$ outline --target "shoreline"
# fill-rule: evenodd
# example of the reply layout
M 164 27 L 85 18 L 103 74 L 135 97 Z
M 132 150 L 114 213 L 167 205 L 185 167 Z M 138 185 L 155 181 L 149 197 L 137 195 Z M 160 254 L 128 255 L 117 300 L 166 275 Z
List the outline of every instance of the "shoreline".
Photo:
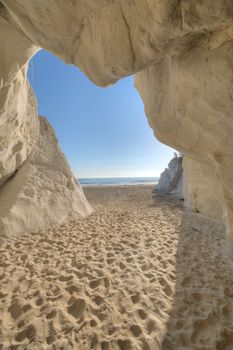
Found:
M 139 186 L 145 187 L 143 186 L 148 186 L 152 187 L 152 186 L 156 187 L 157 183 L 148 183 L 142 184 L 144 183 L 127 184 L 92 184 L 94 185 L 90 184 L 82 184 L 80 183 L 81 186 L 86 188 L 90 187 L 91 188 L 95 187 L 97 188 L 102 187 L 100 188 L 105 187 L 127 187 L 136 186 L 141 187 Z
M 78 179 L 79 183 L 83 186 L 125 186 L 150 185 L 154 185 L 158 184 L 159 178 L 155 177 L 111 177 L 109 178 L 84 178 Z

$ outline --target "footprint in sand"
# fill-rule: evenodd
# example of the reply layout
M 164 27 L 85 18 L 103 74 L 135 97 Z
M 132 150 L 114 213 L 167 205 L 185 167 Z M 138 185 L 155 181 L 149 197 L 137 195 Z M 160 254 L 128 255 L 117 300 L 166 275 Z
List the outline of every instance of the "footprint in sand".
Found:
M 69 306 L 67 308 L 68 313 L 70 314 L 77 319 L 81 318 L 85 310 L 86 304 L 85 300 L 80 298 L 76 299 L 75 297 L 71 297 L 68 303 Z

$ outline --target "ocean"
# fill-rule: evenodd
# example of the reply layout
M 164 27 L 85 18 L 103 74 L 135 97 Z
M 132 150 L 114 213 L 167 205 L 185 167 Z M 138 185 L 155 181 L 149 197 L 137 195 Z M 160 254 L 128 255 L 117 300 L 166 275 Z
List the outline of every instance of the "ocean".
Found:
M 156 185 L 158 182 L 159 178 L 157 177 L 123 177 L 121 178 L 83 178 L 79 179 L 81 185 L 86 186 L 98 186 L 117 185 Z

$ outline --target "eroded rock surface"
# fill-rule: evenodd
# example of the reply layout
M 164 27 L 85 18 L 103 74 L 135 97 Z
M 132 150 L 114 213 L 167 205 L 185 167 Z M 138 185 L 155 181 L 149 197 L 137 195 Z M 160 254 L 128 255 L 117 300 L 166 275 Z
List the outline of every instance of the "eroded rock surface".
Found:
M 217 218 L 226 222 L 228 229 L 228 235 L 233 238 L 233 184 L 232 177 L 233 151 L 232 126 L 233 95 L 232 91 L 233 69 L 233 11 L 232 0 L 219 0 L 198 2 L 194 0 L 97 0 L 67 0 L 64 5 L 64 0 L 1 0 L 0 14 L 2 26 L 1 41 L 10 46 L 3 50 L 2 58 L 8 52 L 9 57 L 14 57 L 12 65 L 18 64 L 25 69 L 29 58 L 40 47 L 49 50 L 67 62 L 78 66 L 98 85 L 105 86 L 125 76 L 136 73 L 136 86 L 144 102 L 146 113 L 150 124 L 159 140 L 173 147 L 182 153 L 187 161 L 184 170 L 186 204 L 207 215 L 213 215 L 213 206 Z M 4 144 L 4 155 L 1 159 L 6 169 L 3 173 L 8 176 L 27 158 L 32 148 L 35 137 L 30 137 L 37 131 L 27 113 L 22 111 L 17 118 L 22 124 L 22 129 L 29 123 L 27 136 L 16 132 L 17 128 L 11 130 L 12 140 Z M 19 83 L 18 91 L 22 97 L 15 105 L 19 106 L 29 93 L 25 79 Z M 18 106 L 7 116 L 2 112 L 1 120 L 3 131 L 17 110 Z M 196 178 L 202 178 L 208 174 L 210 182 L 204 186 L 197 183 Z M 7 104 L 8 98 L 5 93 L 0 102 L 10 111 L 12 104 Z M 16 151 L 21 147 L 20 158 L 12 155 L 12 148 L 16 143 Z M 14 51 L 15 41 L 22 43 L 21 50 Z M 3 40 L 3 34 L 13 32 L 12 37 Z M 201 169 L 194 171 L 199 174 L 194 178 L 190 169 Z M 5 160 L 5 154 L 10 154 L 10 162 Z M 214 201 L 217 194 L 219 199 L 216 207 Z M 10 82 L 12 91 L 16 80 Z M 10 67 L 3 73 L 9 76 Z M 18 70 L 14 77 L 23 73 Z M 14 91 L 11 96 L 19 94 Z M 21 140 L 23 146 L 17 144 Z
M 0 184 L 6 181 L 9 176 L 17 170 L 28 157 L 34 146 L 38 137 L 39 128 L 37 114 L 36 110 L 37 106 L 35 97 L 27 81 L 27 70 L 28 62 L 31 57 L 38 49 L 21 31 L 12 24 L 12 19 L 4 8 L 0 7 L 0 43 L 1 47 L 0 62 Z
M 221 188 L 221 184 L 216 175 L 214 169 L 214 167 L 204 163 L 205 162 L 197 162 L 189 158 L 185 158 L 183 162 L 183 166 L 185 175 L 184 182 L 185 201 L 186 206 L 192 209 L 193 211 L 198 212 L 211 217 L 215 219 L 223 218 L 224 212 L 224 205 L 223 207 L 224 200 Z
M 1 235 L 8 237 L 20 234 L 32 230 L 36 230 L 51 225 L 63 223 L 69 220 L 76 220 L 91 213 L 91 208 L 87 202 L 80 185 L 74 177 L 65 158 L 60 149 L 56 138 L 53 129 L 45 118 L 41 117 L 39 119 L 40 127 L 39 138 L 37 143 L 29 157 L 16 173 L 12 177 L 0 190 L 0 227 Z
M 183 169 L 182 164 L 183 156 L 179 156 L 175 155 L 173 159 L 169 162 L 168 166 L 163 172 L 160 177 L 159 181 L 156 187 L 155 191 L 161 193 L 171 194 L 180 199 L 184 198 L 183 197 Z
M 0 1 L 0 42 L 1 46 L 0 63 L 0 237 L 17 235 L 49 225 L 61 223 L 73 218 L 83 217 L 89 214 L 91 210 L 79 185 L 74 178 L 65 159 L 58 146 L 53 130 L 46 121 L 38 118 L 36 99 L 27 79 L 27 75 L 29 60 L 40 48 L 27 37 L 22 31 L 14 19 Z

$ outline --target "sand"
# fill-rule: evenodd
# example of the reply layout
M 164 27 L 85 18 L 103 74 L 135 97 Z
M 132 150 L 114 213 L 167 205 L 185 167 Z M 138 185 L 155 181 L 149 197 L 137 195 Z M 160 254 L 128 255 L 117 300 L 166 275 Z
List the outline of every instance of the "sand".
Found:
M 32 349 L 129 350 L 133 349 L 154 350 L 160 349 L 167 350 L 233 350 L 233 249 L 225 239 L 223 227 L 219 223 L 185 211 L 182 207 L 182 202 L 166 197 L 152 195 L 153 186 L 123 186 L 121 187 L 86 187 L 84 190 L 95 211 L 89 218 L 26 235 L 14 240 L 2 240 L 0 251 L 0 349 Z

